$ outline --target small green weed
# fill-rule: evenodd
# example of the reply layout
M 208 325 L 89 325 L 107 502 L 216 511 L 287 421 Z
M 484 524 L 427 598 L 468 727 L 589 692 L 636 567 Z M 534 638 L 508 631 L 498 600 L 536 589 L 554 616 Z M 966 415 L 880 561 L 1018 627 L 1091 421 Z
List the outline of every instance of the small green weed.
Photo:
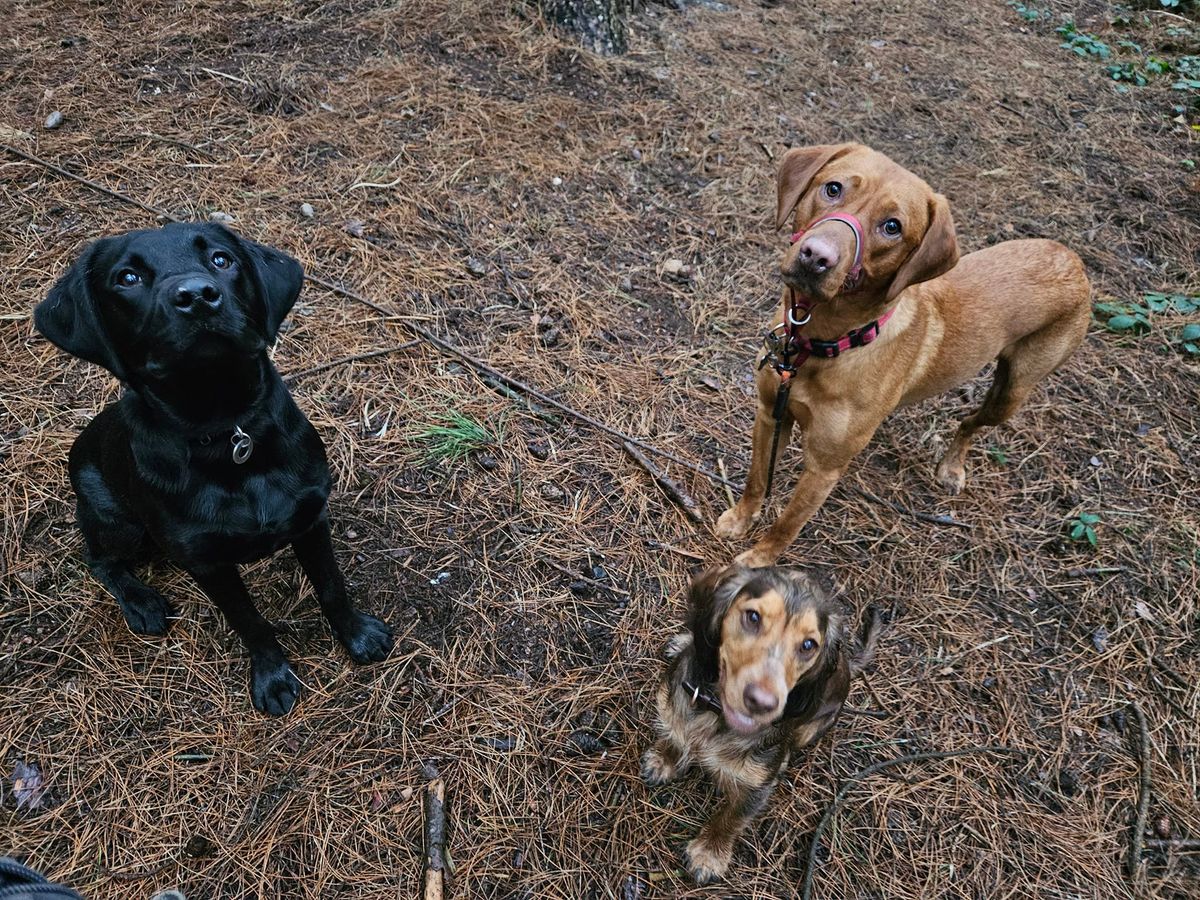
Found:
M 1009 0 L 1008 4 L 1024 21 L 1032 23 L 1047 20 L 1053 17 L 1050 10 L 1026 5 L 1016 0 Z
M 1092 513 L 1083 512 L 1076 516 L 1067 519 L 1066 524 L 1070 540 L 1077 543 L 1087 543 L 1095 549 L 1098 543 L 1095 526 L 1101 523 L 1100 515 Z
M 1060 46 L 1073 52 L 1082 57 L 1094 56 L 1103 59 L 1109 58 L 1112 54 L 1110 47 L 1094 35 L 1084 32 L 1077 31 L 1073 21 L 1068 21 L 1056 29 L 1056 33 L 1066 39 Z
M 439 422 L 428 424 L 415 434 L 416 439 L 426 444 L 425 459 L 430 460 L 459 460 L 478 450 L 496 443 L 496 437 L 484 426 L 462 413 L 451 410 L 441 418 Z
M 1104 322 L 1106 328 L 1115 333 L 1141 335 L 1149 332 L 1153 329 L 1152 321 L 1155 316 L 1190 315 L 1200 312 L 1200 296 L 1151 292 L 1144 295 L 1142 304 L 1130 303 L 1123 304 L 1098 302 L 1093 305 L 1096 318 Z M 1192 323 L 1185 326 L 1172 342 L 1189 356 L 1200 356 L 1200 325 Z
M 1007 465 L 1008 461 L 1008 457 L 1005 451 L 999 447 L 990 447 L 987 451 L 988 456 L 996 463 L 1000 465 Z

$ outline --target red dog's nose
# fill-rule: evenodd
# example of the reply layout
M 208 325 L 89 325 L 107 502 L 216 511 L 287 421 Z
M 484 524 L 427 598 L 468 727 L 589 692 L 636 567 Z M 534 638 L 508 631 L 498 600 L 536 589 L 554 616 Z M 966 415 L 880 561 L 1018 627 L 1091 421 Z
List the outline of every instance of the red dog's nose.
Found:
M 837 246 L 829 237 L 818 234 L 805 237 L 798 245 L 797 263 L 802 268 L 816 275 L 822 274 L 836 266 L 840 258 Z

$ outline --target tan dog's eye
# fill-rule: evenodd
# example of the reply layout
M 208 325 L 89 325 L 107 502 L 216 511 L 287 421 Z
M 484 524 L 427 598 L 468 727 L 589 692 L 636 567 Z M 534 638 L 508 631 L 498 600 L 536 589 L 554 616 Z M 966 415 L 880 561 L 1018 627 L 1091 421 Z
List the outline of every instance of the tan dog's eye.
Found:
M 753 632 L 757 632 L 761 623 L 761 614 L 756 610 L 748 609 L 743 612 L 743 622 L 746 630 Z
M 902 226 L 898 219 L 890 218 L 883 223 L 882 228 L 885 235 L 892 237 L 899 236 L 902 230 Z
M 806 638 L 801 645 L 801 651 L 806 654 L 810 653 L 817 649 L 818 645 L 817 641 L 811 638 Z
M 833 181 L 824 185 L 822 189 L 823 195 L 828 199 L 833 200 L 839 198 L 843 192 L 843 187 L 841 183 Z

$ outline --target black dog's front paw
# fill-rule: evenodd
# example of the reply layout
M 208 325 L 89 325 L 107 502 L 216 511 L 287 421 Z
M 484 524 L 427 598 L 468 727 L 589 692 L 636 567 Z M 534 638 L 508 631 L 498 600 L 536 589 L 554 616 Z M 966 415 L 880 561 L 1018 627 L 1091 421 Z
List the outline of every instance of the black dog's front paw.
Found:
M 282 716 L 292 709 L 300 692 L 300 683 L 292 671 L 286 659 L 278 662 L 252 662 L 250 691 L 254 707 L 262 713 L 273 716 Z
M 349 626 L 335 631 L 336 636 L 346 649 L 352 660 L 360 665 L 384 660 L 393 649 L 393 640 L 390 627 L 383 621 L 375 617 L 356 610 Z
M 168 617 L 173 613 L 170 604 L 159 592 L 147 586 L 138 584 L 129 587 L 123 592 L 124 596 L 118 599 L 119 606 L 130 629 L 137 634 L 152 636 L 161 636 L 166 634 L 168 629 Z

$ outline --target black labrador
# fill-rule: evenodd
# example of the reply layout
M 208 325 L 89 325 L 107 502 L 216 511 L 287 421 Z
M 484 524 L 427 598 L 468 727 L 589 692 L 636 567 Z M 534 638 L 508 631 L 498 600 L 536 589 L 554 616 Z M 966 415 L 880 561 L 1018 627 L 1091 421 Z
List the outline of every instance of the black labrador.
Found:
M 140 634 L 163 635 L 171 609 L 165 598 L 134 575 L 133 566 L 159 553 L 188 571 L 245 642 L 251 658 L 251 697 L 257 710 L 277 716 L 291 710 L 300 688 L 271 624 L 258 613 L 236 566 L 260 559 L 291 543 L 337 638 L 357 664 L 384 660 L 393 645 L 386 623 L 356 609 L 349 599 L 333 552 L 326 506 L 332 482 L 322 441 L 290 395 L 266 353 L 301 290 L 303 273 L 298 261 L 213 223 L 188 223 L 106 237 L 89 246 L 34 311 L 35 327 L 61 349 L 110 370 L 128 389 L 88 424 L 70 450 L 69 467 L 90 569 L 117 600 L 130 628 Z

